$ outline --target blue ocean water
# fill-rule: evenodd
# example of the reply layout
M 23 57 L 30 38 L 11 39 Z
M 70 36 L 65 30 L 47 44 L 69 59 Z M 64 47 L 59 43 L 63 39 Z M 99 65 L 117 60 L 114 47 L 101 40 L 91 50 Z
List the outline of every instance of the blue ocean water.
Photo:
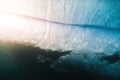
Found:
M 120 7 L 119 0 L 64 0 L 54 0 L 50 1 L 51 9 L 48 20 L 45 19 L 37 21 L 29 19 L 25 20 L 28 25 L 24 25 L 21 27 L 16 27 L 10 28 L 1 26 L 0 30 L 0 38 L 4 41 L 0 41 L 0 80 L 4 79 L 6 80 L 11 78 L 17 80 L 21 79 L 25 80 L 27 79 L 46 80 L 50 79 L 55 80 L 70 80 L 68 79 L 77 80 L 107 80 L 105 79 L 114 80 L 120 80 L 120 43 L 120 18 L 119 11 Z M 21 23 L 16 26 L 21 26 Z M 19 43 L 21 41 L 24 43 Z M 10 29 L 7 31 L 5 30 Z

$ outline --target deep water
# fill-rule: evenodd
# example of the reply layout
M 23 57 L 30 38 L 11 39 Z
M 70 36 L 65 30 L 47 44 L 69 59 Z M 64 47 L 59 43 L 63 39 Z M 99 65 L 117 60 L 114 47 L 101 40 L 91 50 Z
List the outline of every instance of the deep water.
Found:
M 8 11 L 8 16 L 1 13 L 0 33 L 0 40 L 10 40 L 8 41 L 0 41 L 0 80 L 120 80 L 120 14 L 120 0 L 46 0 L 15 0 L 11 1 L 1 0 L 0 3 L 0 8 L 1 12 Z M 19 18 L 19 21 L 12 19 L 7 18 L 11 16 L 16 19 Z M 25 43 L 17 43 L 21 41 Z
M 53 80 L 57 80 L 62 79 L 62 80 L 67 78 L 67 74 L 62 72 L 57 71 L 53 69 L 49 66 L 52 62 L 56 60 L 61 56 L 69 53 L 71 51 L 60 52 L 58 51 L 44 50 L 37 47 L 32 46 L 34 45 L 29 45 L 10 42 L 2 42 L 1 40 L 0 45 L 0 80 L 6 80 L 10 79 L 21 80 L 28 80 L 30 79 L 35 80 L 33 79 L 37 80 L 41 80 L 39 79 L 46 80 L 51 79 Z M 40 57 L 41 54 L 41 59 Z
M 64 66 L 61 68 L 64 68 L 61 72 L 61 70 L 54 69 L 56 68 L 51 67 L 52 64 L 56 64 L 57 60 L 60 64 L 59 60 L 61 56 L 62 59 L 66 54 L 66 56 L 69 55 L 71 56 L 72 55 L 71 52 L 73 51 L 59 51 L 61 50 L 56 51 L 50 50 L 40 49 L 39 47 L 35 47 L 35 46 L 28 43 L 28 44 L 19 43 L 13 42 L 4 41 L 0 41 L 0 80 L 50 80 L 48 79 L 53 80 L 108 80 L 106 79 L 112 80 L 116 80 L 119 78 L 112 76 L 114 77 L 111 77 L 106 74 L 103 75 L 99 74 L 99 70 L 94 70 L 92 71 L 93 68 L 91 66 L 90 71 L 84 64 L 86 63 L 84 63 L 79 66 L 79 70 L 77 66 L 75 67 L 69 66 L 71 65 L 70 62 L 68 62 L 66 57 L 66 63 L 63 58 L 64 65 L 61 61 L 61 65 L 58 66 Z M 116 60 L 112 59 L 113 58 L 117 56 L 115 55 L 111 56 L 106 56 L 101 58 L 102 62 L 104 60 L 112 61 L 114 61 Z M 118 55 L 118 59 L 116 62 L 110 63 L 108 64 L 112 64 L 118 62 L 119 62 L 120 59 Z M 67 65 L 67 70 L 69 70 L 70 71 L 65 71 Z M 73 59 L 73 62 L 71 61 L 71 63 L 74 63 L 75 63 Z M 68 59 L 69 61 L 70 61 L 70 59 Z M 75 64 L 78 65 L 80 64 Z M 96 65 L 98 64 L 93 64 Z M 78 55 L 77 53 L 76 55 Z M 89 55 L 88 53 L 87 55 Z M 89 63 L 88 65 L 90 65 Z M 77 68 L 77 72 L 76 70 Z M 76 58 L 77 60 L 77 57 Z

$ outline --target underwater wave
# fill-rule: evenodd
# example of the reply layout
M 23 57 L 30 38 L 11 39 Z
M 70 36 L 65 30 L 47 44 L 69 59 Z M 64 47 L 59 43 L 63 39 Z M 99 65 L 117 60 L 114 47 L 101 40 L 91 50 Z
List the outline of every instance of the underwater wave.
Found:
M 46 80 L 49 78 L 53 80 L 67 80 L 72 79 L 72 80 L 76 79 L 85 80 L 83 79 L 90 80 L 88 79 L 97 80 L 95 79 L 102 80 L 107 80 L 105 79 L 114 80 L 119 80 L 119 76 L 120 56 L 120 51 L 114 52 L 113 55 L 107 55 L 104 53 L 96 53 L 91 51 L 85 50 L 81 51 L 81 50 L 76 52 L 74 51 L 64 51 L 58 50 L 54 51 L 46 49 L 40 49 L 39 47 L 35 47 L 35 46 L 28 43 L 29 44 L 24 44 L 15 42 L 11 42 L 7 41 L 8 42 L 2 41 L 0 41 L 0 79 L 23 79 L 38 79 L 36 80 L 42 79 Z
M 93 25 L 68 24 L 44 20 L 26 19 L 21 16 L 20 19 L 23 19 L 23 22 L 26 21 L 25 24 L 18 24 L 14 26 L 14 24 L 10 24 L 13 26 L 1 26 L 0 31 L 0 63 L 0 70 L 1 70 L 0 74 L 0 78 L 12 78 L 16 80 L 23 78 L 23 79 L 27 78 L 28 79 L 38 79 L 47 80 L 49 77 L 53 80 L 67 80 L 71 79 L 75 80 L 77 79 L 88 80 L 92 79 L 93 80 L 107 80 L 105 79 L 114 80 L 120 80 L 119 75 L 120 77 L 119 65 L 120 67 L 120 30 L 118 29 L 110 28 L 106 28 L 101 26 Z

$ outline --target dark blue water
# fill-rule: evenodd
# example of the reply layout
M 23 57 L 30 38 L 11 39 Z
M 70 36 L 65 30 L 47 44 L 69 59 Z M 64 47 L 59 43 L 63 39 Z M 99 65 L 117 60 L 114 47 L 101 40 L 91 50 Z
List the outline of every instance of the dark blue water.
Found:
M 62 51 L 58 50 L 54 51 L 45 49 L 41 49 L 38 47 L 33 46 L 35 45 L 27 44 L 22 44 L 11 42 L 7 42 L 1 41 L 0 44 L 0 79 L 2 80 L 6 80 L 10 79 L 15 80 L 30 80 L 28 79 L 37 80 L 49 80 L 47 79 L 56 80 L 93 80 L 107 80 L 105 79 L 114 80 L 119 80 L 119 78 L 114 76 L 109 76 L 106 74 L 102 75 L 98 72 L 100 72 L 99 68 L 98 70 L 91 70 L 95 68 L 88 68 L 83 64 L 87 64 L 85 63 L 81 63 L 81 62 L 77 65 L 80 65 L 79 68 L 77 66 L 72 67 L 71 63 L 69 62 L 71 59 L 66 58 L 66 60 L 63 59 L 63 62 L 58 62 L 59 65 L 55 66 L 61 68 L 64 70 L 58 70 L 51 67 L 49 66 L 58 60 L 61 56 L 70 55 L 71 51 Z M 116 63 L 120 61 L 120 57 L 116 55 L 112 55 L 114 56 L 106 56 L 100 59 L 100 61 L 106 60 L 107 62 L 108 60 L 109 65 Z M 86 53 L 86 57 L 88 57 L 90 52 L 87 55 Z M 73 63 L 75 63 L 73 59 L 72 62 Z M 115 53 L 118 54 L 119 54 L 119 52 Z M 80 57 L 78 54 L 79 58 L 80 58 L 81 54 Z M 73 64 L 76 65 L 78 64 Z M 92 60 L 91 58 L 90 60 Z M 110 64 L 109 62 L 110 60 Z M 77 56 L 76 57 L 77 59 Z

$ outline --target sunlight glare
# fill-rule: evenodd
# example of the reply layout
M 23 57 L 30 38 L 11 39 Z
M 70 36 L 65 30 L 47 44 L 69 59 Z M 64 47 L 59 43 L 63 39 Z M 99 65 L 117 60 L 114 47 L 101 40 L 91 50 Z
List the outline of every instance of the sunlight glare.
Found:
M 9 28 L 11 28 L 20 27 L 18 26 L 23 27 L 21 26 L 26 25 L 26 23 L 25 19 L 15 15 L 7 14 L 1 12 L 0 15 L 0 28 L 4 27 Z

